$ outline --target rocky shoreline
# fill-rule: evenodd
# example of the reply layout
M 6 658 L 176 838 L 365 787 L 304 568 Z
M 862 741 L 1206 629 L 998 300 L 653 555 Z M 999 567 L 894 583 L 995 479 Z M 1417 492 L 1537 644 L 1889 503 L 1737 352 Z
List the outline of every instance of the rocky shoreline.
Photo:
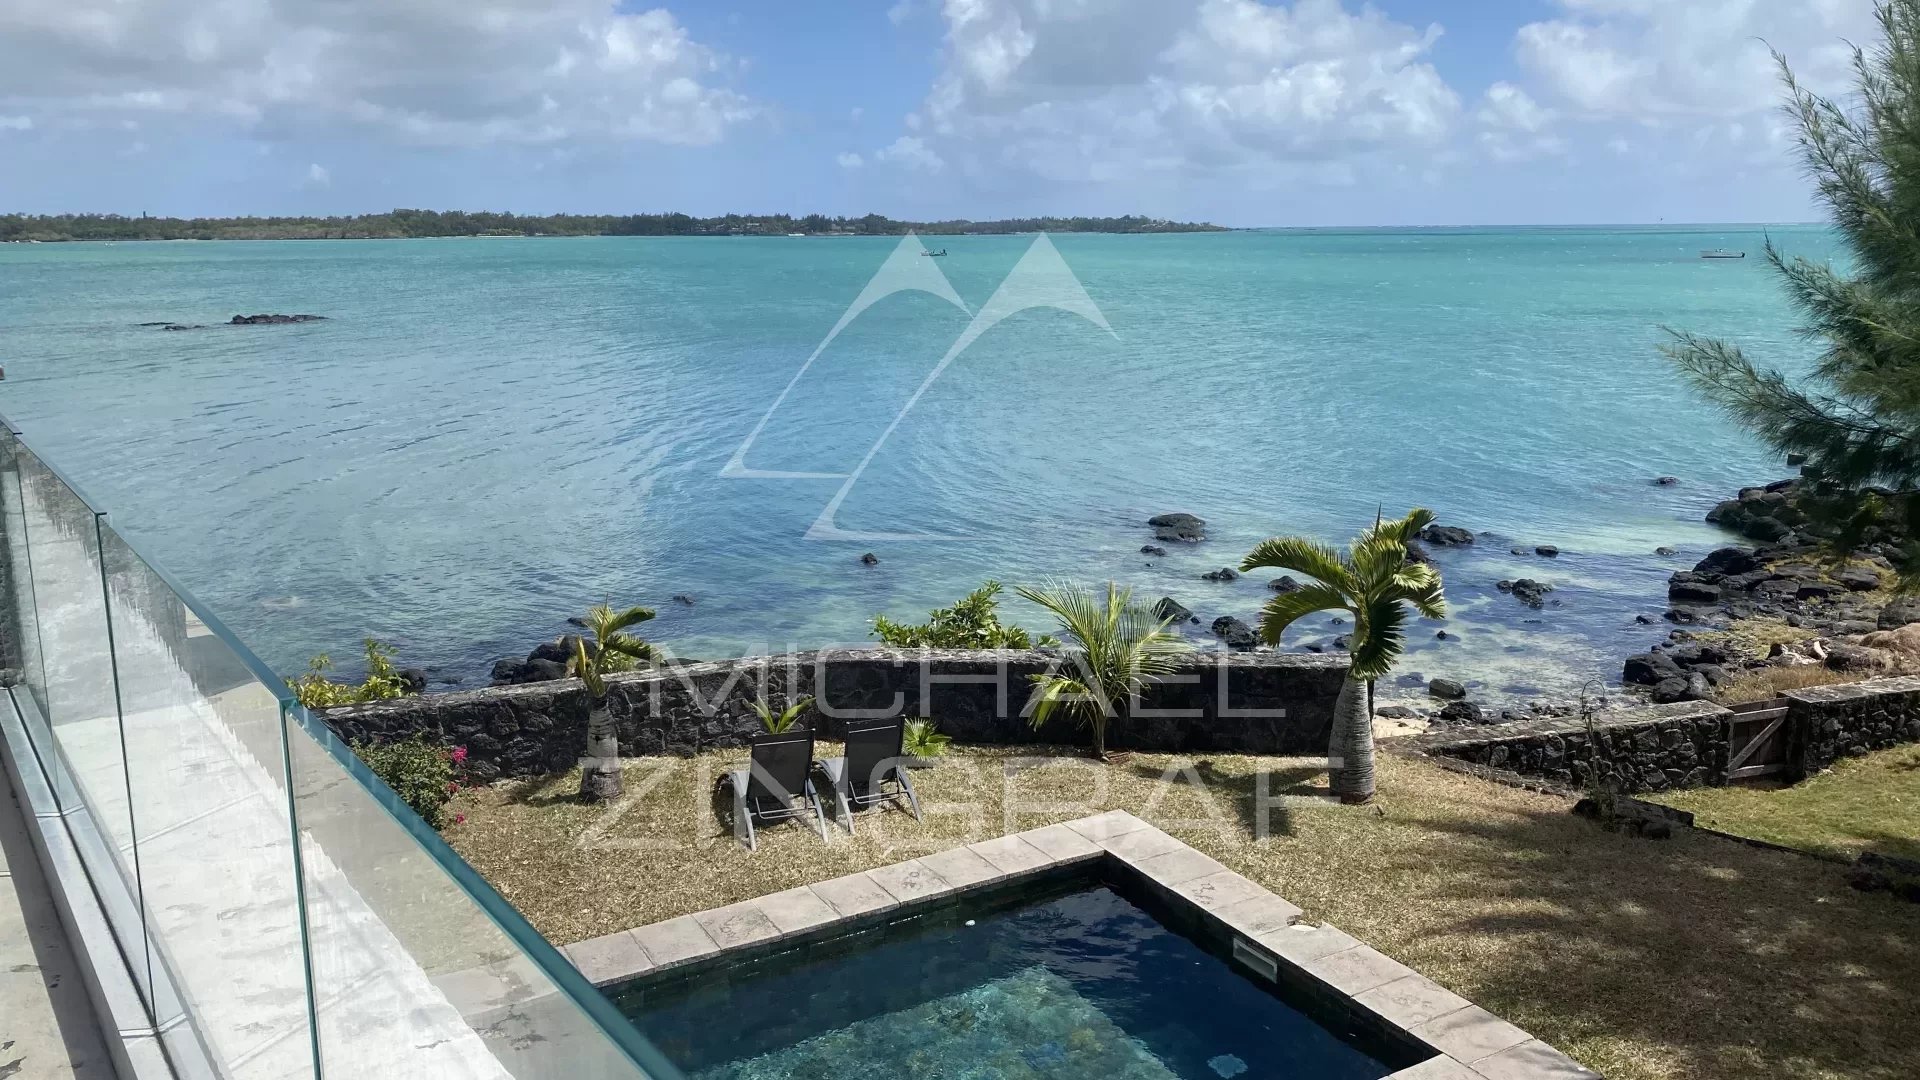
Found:
M 1719 699 L 1731 688 L 1751 695 L 1751 683 L 1773 669 L 1819 667 L 1854 678 L 1920 669 L 1920 627 L 1909 634 L 1900 629 L 1920 620 L 1920 601 L 1893 593 L 1905 538 L 1885 529 L 1870 530 L 1864 545 L 1844 564 L 1832 561 L 1821 542 L 1829 537 L 1806 505 L 1814 482 L 1796 478 L 1744 489 L 1709 512 L 1707 521 L 1756 542 L 1749 546 L 1724 546 L 1670 577 L 1664 614 L 1639 613 L 1632 621 L 1649 629 L 1667 623 L 1666 634 L 1624 659 L 1615 684 L 1596 685 L 1589 704 L 1606 708 L 1621 693 L 1660 702 Z M 1482 697 L 1469 692 L 1471 672 L 1453 671 L 1446 677 L 1401 676 L 1399 686 L 1424 693 L 1424 701 L 1381 703 L 1377 716 L 1413 729 L 1503 723 L 1575 715 L 1579 701 Z M 1228 651 L 1265 650 L 1248 618 L 1234 612 L 1252 599 L 1237 591 L 1227 614 L 1201 614 L 1191 595 L 1161 595 L 1149 605 L 1198 641 Z M 1409 547 L 1409 559 L 1432 562 L 1437 554 L 1494 543 L 1517 557 L 1555 561 L 1562 553 L 1554 543 L 1520 543 L 1450 524 L 1432 524 Z M 572 643 L 568 636 L 539 644 L 523 658 L 500 659 L 488 674 L 493 686 L 563 678 Z M 1143 523 L 1152 538 L 1138 549 L 1150 568 L 1173 547 L 1193 551 L 1208 540 L 1207 521 L 1189 512 L 1157 514 Z M 1561 607 L 1553 583 L 1522 575 L 1491 584 L 1529 612 Z M 1346 648 L 1345 620 L 1336 614 L 1326 619 L 1328 637 L 1290 643 L 1282 651 L 1321 653 Z M 1195 584 L 1236 582 L 1242 576 L 1230 565 L 1194 574 Z M 1264 583 L 1275 592 L 1297 591 L 1302 583 L 1285 574 Z M 1442 642 L 1458 635 L 1443 627 L 1432 635 Z M 1676 549 L 1662 546 L 1652 554 L 1671 558 Z M 1660 476 L 1650 483 L 1669 486 L 1675 480 Z

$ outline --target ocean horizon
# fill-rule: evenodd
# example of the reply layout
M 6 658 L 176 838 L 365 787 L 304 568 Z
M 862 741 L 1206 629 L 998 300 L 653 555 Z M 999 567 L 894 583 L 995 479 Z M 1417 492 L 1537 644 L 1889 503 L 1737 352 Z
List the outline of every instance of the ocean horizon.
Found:
M 542 238 L 541 244 L 84 242 L 0 247 L 0 410 L 283 674 L 326 652 L 350 669 L 362 636 L 380 638 L 447 688 L 481 686 L 494 659 L 522 656 L 594 602 L 655 606 L 647 637 L 687 657 L 866 643 L 874 614 L 914 620 L 984 581 L 1119 580 L 1147 602 L 1169 595 L 1201 616 L 1196 645 L 1217 615 L 1254 622 L 1267 580 L 1204 581 L 1268 535 L 1298 532 L 1340 544 L 1375 516 L 1421 505 L 1482 536 L 1472 548 L 1435 551 L 1456 614 L 1444 624 L 1417 624 L 1395 682 L 1459 679 L 1484 699 L 1566 696 L 1664 635 L 1665 577 L 1731 539 L 1701 517 L 1738 488 L 1791 474 L 1780 461 L 1698 399 L 1657 354 L 1663 324 L 1730 338 L 1761 363 L 1801 371 L 1812 356 L 1759 252 L 1769 235 L 1792 255 L 1835 257 L 1825 226 L 1262 228 L 1208 234 L 1049 234 L 1091 309 L 1026 308 L 990 325 L 921 387 L 1037 242 L 1032 235 L 928 237 L 956 303 L 922 290 L 892 294 L 863 310 L 792 380 L 900 245 L 900 238 Z M 1209 540 L 1151 557 L 1149 515 L 1179 511 L 1207 518 Z M 1289 634 L 1287 647 L 1330 646 L 1343 627 L 1316 616 Z M 325 321 L 277 326 L 218 325 L 251 312 L 317 313 Z M 1537 611 L 1495 587 L 1522 576 L 1554 586 Z M 1037 630 L 1050 628 L 1038 611 L 1008 595 L 1002 616 Z M 1747 251 L 1745 260 L 1700 260 L 1720 248 Z

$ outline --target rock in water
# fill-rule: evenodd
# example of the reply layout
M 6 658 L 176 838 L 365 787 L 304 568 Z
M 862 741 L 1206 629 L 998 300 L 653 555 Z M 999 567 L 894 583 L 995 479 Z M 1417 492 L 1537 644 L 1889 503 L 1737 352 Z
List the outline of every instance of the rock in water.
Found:
M 1645 653 L 1627 657 L 1623 667 L 1623 682 L 1636 685 L 1656 685 L 1665 680 L 1683 678 L 1685 673 L 1675 661 L 1664 653 Z
M 1166 549 L 1155 545 L 1143 545 L 1140 550 L 1141 554 L 1159 557 L 1164 557 L 1168 554 Z
M 1155 603 L 1152 610 L 1157 619 L 1168 620 L 1174 623 L 1184 623 L 1198 620 L 1191 611 L 1169 596 L 1164 596 Z
M 1512 583 L 1511 591 L 1514 596 L 1531 607 L 1538 608 L 1544 605 L 1545 594 L 1552 591 L 1552 586 L 1529 578 L 1522 578 Z
M 1437 546 L 1460 546 L 1474 544 L 1474 535 L 1464 528 L 1434 524 L 1430 524 L 1420 531 L 1419 538 L 1430 544 Z
M 688 606 L 692 606 L 696 603 L 694 599 L 691 595 L 685 594 L 675 594 L 670 598 L 675 602 L 681 603 Z
M 1206 524 L 1204 520 L 1194 515 L 1185 513 L 1170 513 L 1155 516 L 1149 519 L 1148 525 L 1155 527 L 1183 528 L 1197 531 L 1203 530 Z
M 869 552 L 862 555 L 860 559 L 861 563 L 868 566 L 877 565 L 880 561 L 875 553 Z
M 1456 700 L 1450 702 L 1439 711 L 1438 719 L 1444 723 L 1460 725 L 1469 724 L 1481 724 L 1485 722 L 1482 711 L 1477 704 L 1462 700 Z
M 1237 572 L 1230 568 L 1222 568 L 1202 575 L 1205 580 L 1228 582 L 1236 580 L 1239 576 Z
M 1269 588 L 1278 593 L 1285 594 L 1295 592 L 1301 589 L 1302 585 L 1290 576 L 1283 576 L 1269 582 Z
M 1182 513 L 1156 515 L 1147 522 L 1155 531 L 1155 539 L 1164 542 L 1197 543 L 1205 539 L 1205 521 L 1194 515 Z
M 1455 681 L 1443 678 L 1437 678 L 1430 681 L 1428 685 L 1428 691 L 1430 695 L 1441 699 L 1456 700 L 1465 698 L 1468 690 L 1461 684 Z
M 1410 539 L 1405 542 L 1405 558 L 1408 563 L 1413 563 L 1431 565 L 1432 561 L 1431 555 L 1419 541 Z
M 229 325 L 255 325 L 300 323 L 324 320 L 324 316 L 305 314 L 256 314 L 254 315 L 236 315 L 231 318 Z
M 1726 547 L 1714 551 L 1697 563 L 1694 569 L 1696 573 L 1709 574 L 1740 574 L 1749 572 L 1760 568 L 1760 562 L 1751 550 L 1735 547 Z
M 557 641 L 541 642 L 526 656 L 529 663 L 538 660 L 549 661 L 563 665 L 572 658 L 573 654 L 567 639 Z
M 1677 477 L 1671 476 L 1661 476 L 1654 479 L 1653 483 L 1658 486 L 1672 486 L 1679 482 Z
M 1684 579 L 1677 573 L 1669 583 L 1669 600 L 1675 603 L 1710 604 L 1719 602 L 1722 596 L 1720 586 Z
M 1654 554 L 1661 557 L 1671 557 L 1677 555 L 1677 550 L 1669 546 L 1662 546 L 1655 549 Z
M 1558 556 L 1560 552 L 1557 546 L 1549 544 L 1535 546 L 1534 553 L 1543 557 L 1553 558 Z
M 1220 616 L 1211 625 L 1211 629 L 1214 634 L 1221 637 L 1230 648 L 1241 651 L 1251 650 L 1258 642 L 1258 637 L 1252 629 L 1239 619 L 1231 616 Z
M 1199 543 L 1206 538 L 1203 528 L 1197 526 L 1167 525 L 1154 527 L 1154 539 L 1163 543 Z

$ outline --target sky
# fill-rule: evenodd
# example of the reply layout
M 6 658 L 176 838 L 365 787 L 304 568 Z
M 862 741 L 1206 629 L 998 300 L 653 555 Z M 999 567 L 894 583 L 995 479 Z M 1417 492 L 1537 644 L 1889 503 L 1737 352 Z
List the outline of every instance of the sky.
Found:
M 1241 226 L 1786 222 L 1818 219 L 1784 119 L 1770 45 L 1817 91 L 1846 90 L 1851 41 L 1874 41 L 1873 0 L 815 0 L 671 0 L 666 8 L 595 0 L 0 0 L 0 211 L 205 215 L 358 213 L 405 207 L 531 212 L 876 212 L 907 219 L 1128 213 Z

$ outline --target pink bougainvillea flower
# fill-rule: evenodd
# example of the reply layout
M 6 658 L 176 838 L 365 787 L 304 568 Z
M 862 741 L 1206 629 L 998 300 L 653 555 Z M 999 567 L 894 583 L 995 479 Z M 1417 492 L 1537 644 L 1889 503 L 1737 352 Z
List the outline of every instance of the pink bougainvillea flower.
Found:
M 467 819 L 465 813 L 457 813 L 454 817 L 454 824 L 464 824 Z
M 460 746 L 452 749 L 451 756 L 451 760 L 454 764 L 459 765 L 463 764 L 467 761 L 468 755 L 467 747 Z

